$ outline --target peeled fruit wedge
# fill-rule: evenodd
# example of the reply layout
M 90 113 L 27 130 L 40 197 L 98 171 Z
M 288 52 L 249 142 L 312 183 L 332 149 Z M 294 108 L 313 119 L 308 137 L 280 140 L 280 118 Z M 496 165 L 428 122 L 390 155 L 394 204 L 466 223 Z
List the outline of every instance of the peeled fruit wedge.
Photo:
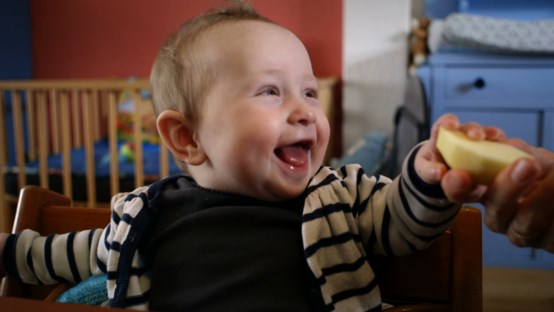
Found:
M 436 146 L 442 155 L 445 161 L 450 168 L 461 169 L 467 171 L 472 177 L 475 183 L 488 185 L 492 183 L 499 172 L 506 167 L 518 159 L 525 157 L 532 158 L 532 156 L 525 152 L 510 145 L 498 142 L 482 140 L 479 141 L 468 138 L 463 132 L 450 130 L 443 127 L 439 129 Z

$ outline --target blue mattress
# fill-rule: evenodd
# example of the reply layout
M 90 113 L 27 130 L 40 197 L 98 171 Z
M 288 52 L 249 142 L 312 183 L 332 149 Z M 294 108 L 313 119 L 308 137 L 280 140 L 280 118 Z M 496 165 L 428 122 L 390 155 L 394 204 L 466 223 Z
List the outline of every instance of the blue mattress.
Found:
M 109 144 L 107 139 L 96 142 L 94 147 L 95 155 L 95 169 L 96 177 L 110 177 L 110 163 Z M 159 145 L 145 143 L 143 146 L 143 163 L 145 176 L 159 176 Z M 71 171 L 73 175 L 86 175 L 86 160 L 84 148 L 78 148 L 71 151 Z M 120 177 L 134 177 L 135 165 L 133 160 L 123 157 L 119 157 L 118 161 L 119 165 Z M 63 158 L 61 154 L 49 156 L 48 161 L 49 174 L 61 173 L 62 168 Z M 38 174 L 38 161 L 26 163 L 26 174 Z M 172 159 L 169 159 L 170 170 L 170 174 L 178 174 L 180 170 Z M 8 165 L 7 172 L 13 171 L 15 167 L 15 163 L 11 160 Z M 123 143 L 119 142 L 118 146 L 118 150 Z
M 110 193 L 110 162 L 108 142 L 107 139 L 95 143 L 95 161 L 96 201 L 108 203 L 111 197 Z M 72 191 L 72 196 L 73 200 L 84 201 L 87 199 L 86 184 L 86 165 L 85 148 L 73 149 L 71 155 L 72 181 L 73 186 Z M 143 144 L 144 185 L 149 184 L 159 179 L 159 145 Z M 48 181 L 50 189 L 60 193 L 63 193 L 62 162 L 62 155 L 53 155 L 48 158 Z M 119 188 L 121 192 L 131 191 L 135 188 L 134 173 L 134 161 L 121 157 L 118 159 L 120 176 L 119 183 Z M 19 170 L 12 159 L 7 165 L 4 172 L 6 193 L 17 196 L 19 192 L 17 171 Z M 40 181 L 38 173 L 38 161 L 26 163 L 26 184 L 31 185 L 39 185 Z M 170 175 L 179 174 L 181 171 L 172 159 L 169 160 L 170 171 Z M 118 149 L 121 147 L 122 143 L 118 143 Z

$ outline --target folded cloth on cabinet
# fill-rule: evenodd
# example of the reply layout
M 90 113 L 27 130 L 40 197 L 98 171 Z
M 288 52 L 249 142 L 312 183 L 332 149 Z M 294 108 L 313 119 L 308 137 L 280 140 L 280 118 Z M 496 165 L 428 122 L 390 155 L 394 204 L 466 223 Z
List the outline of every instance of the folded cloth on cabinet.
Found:
M 496 52 L 517 53 L 554 54 L 554 19 L 536 20 L 520 20 L 506 19 L 463 13 L 452 13 L 443 20 L 434 20 L 431 24 L 429 31 L 428 42 L 429 49 L 433 52 L 440 50 L 468 50 L 466 49 Z

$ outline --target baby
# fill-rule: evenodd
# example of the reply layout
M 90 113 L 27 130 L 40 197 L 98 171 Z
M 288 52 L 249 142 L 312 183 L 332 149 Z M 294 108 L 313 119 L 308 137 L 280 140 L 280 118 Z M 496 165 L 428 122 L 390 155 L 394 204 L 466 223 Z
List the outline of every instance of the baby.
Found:
M 329 138 L 329 125 L 318 98 L 318 86 L 306 48 L 293 33 L 256 13 L 249 5 L 238 3 L 228 8 L 208 12 L 186 23 L 165 42 L 154 63 L 151 78 L 160 136 L 186 174 L 170 177 L 136 190 L 114 201 L 112 222 L 105 228 L 45 237 L 30 230 L 0 238 L 5 271 L 31 283 L 50 283 L 60 280 L 79 282 L 93 275 L 107 274 L 109 306 L 161 310 L 206 310 L 267 311 L 380 310 L 382 306 L 378 284 L 367 256 L 373 254 L 393 256 L 408 254 L 425 248 L 442 233 L 456 215 L 462 201 L 475 201 L 479 188 L 465 186 L 463 193 L 450 185 L 469 183 L 462 173 L 447 169 L 435 147 L 437 127 L 458 128 L 472 137 L 494 139 L 501 136 L 500 130 L 474 124 L 460 125 L 453 115 L 444 116 L 435 123 L 430 140 L 417 146 L 407 157 L 400 176 L 393 180 L 380 176 L 366 176 L 359 165 L 348 165 L 338 169 L 322 166 Z

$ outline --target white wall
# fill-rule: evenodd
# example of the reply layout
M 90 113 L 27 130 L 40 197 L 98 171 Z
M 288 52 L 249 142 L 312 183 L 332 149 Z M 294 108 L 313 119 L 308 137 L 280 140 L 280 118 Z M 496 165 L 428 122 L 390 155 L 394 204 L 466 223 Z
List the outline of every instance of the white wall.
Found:
M 343 132 L 343 150 L 347 150 L 354 142 L 365 134 L 373 130 L 393 131 L 393 118 L 395 110 L 403 100 L 405 78 L 407 74 L 408 40 L 412 10 L 411 0 L 344 0 L 343 53 L 343 115 L 344 119 Z

